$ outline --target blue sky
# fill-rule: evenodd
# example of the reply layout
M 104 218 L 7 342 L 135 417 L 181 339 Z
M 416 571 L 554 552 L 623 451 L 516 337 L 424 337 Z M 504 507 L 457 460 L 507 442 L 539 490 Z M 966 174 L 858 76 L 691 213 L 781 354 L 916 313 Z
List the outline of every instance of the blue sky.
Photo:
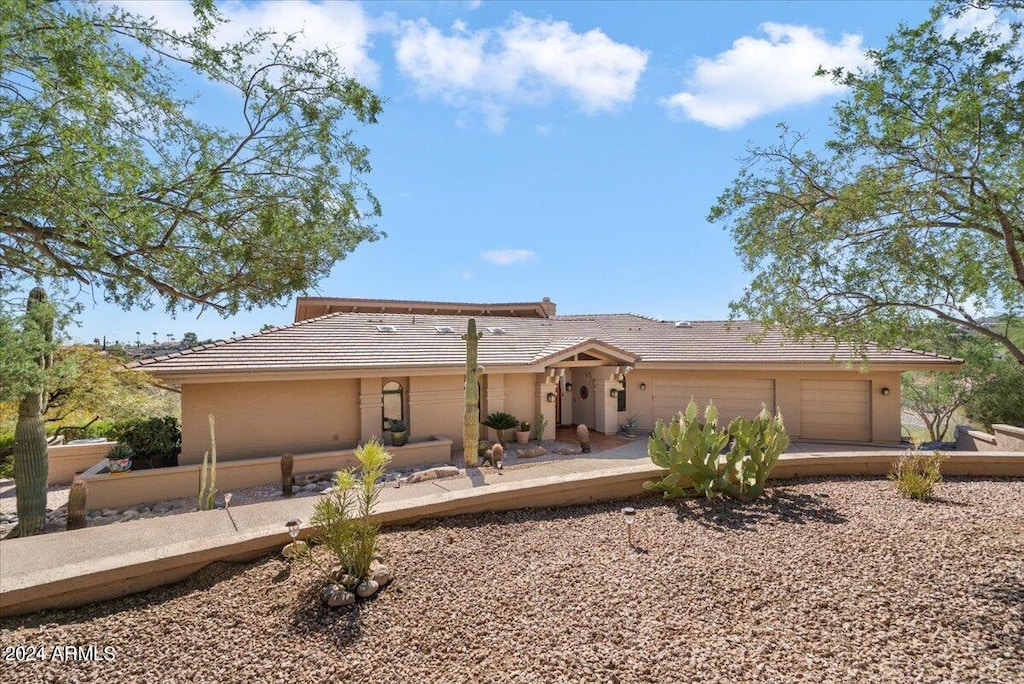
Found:
M 222 3 L 234 31 L 261 25 L 283 30 L 305 29 L 304 42 L 334 48 L 350 71 L 387 99 L 379 124 L 356 131 L 355 140 L 370 147 L 374 170 L 366 179 L 384 208 L 378 225 L 389 237 L 357 248 L 311 295 L 470 301 L 528 301 L 550 296 L 561 313 L 633 312 L 672 319 L 716 319 L 728 317 L 728 302 L 739 297 L 747 281 L 725 227 L 706 223 L 708 210 L 738 172 L 747 143 L 771 143 L 783 121 L 815 142 L 827 137 L 832 104 L 843 94 L 812 75 L 818 64 L 856 66 L 866 48 L 880 47 L 901 21 L 917 25 L 930 9 L 925 2 L 464 2 L 314 3 L 296 0 L 282 3 Z M 292 321 L 293 306 L 255 310 L 225 320 L 212 313 L 182 312 L 174 320 L 159 307 L 127 313 L 83 296 L 84 309 L 74 339 L 134 340 L 138 330 L 145 341 L 194 331 L 202 338 L 222 338 Z M 124 3 L 176 27 L 188 21 L 187 6 L 172 2 Z

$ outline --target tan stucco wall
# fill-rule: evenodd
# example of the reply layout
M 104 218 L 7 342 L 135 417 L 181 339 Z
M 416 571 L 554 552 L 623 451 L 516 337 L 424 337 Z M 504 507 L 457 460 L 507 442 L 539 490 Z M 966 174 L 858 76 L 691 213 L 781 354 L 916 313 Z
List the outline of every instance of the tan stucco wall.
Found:
M 537 384 L 541 376 L 529 372 L 529 374 L 508 374 L 504 375 L 505 387 L 505 412 L 510 413 L 522 422 L 534 423 L 537 410 L 536 405 Z
M 415 440 L 426 439 L 433 435 L 445 436 L 452 440 L 454 448 L 460 449 L 462 445 L 462 428 L 465 397 L 463 388 L 464 376 L 460 375 L 450 376 L 429 376 L 409 378 L 409 417 L 410 439 Z
M 285 452 L 299 453 L 350 448 L 358 443 L 360 435 L 359 380 L 326 380 L 188 384 L 182 385 L 182 453 L 179 459 L 180 464 L 200 463 L 209 446 L 208 414 L 215 416 L 218 459 L 224 461 L 280 455 Z
M 900 385 L 898 372 L 822 371 L 685 371 L 636 369 L 627 376 L 627 411 L 619 413 L 620 419 L 633 414 L 640 416 L 640 429 L 649 430 L 653 428 L 653 390 L 658 379 L 768 379 L 774 381 L 776 406 L 781 410 L 788 431 L 793 438 L 799 439 L 801 427 L 800 412 L 800 380 L 867 380 L 871 382 L 872 441 L 882 443 L 898 443 L 901 436 Z M 887 386 L 891 393 L 884 397 L 880 390 Z M 640 384 L 646 384 L 646 389 L 640 390 Z

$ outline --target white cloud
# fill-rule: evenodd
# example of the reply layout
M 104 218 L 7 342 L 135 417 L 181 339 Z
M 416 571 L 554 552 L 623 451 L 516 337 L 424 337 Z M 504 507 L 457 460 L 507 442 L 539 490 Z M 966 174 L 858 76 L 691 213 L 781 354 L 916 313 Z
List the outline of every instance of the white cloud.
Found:
M 499 265 L 510 265 L 516 263 L 531 260 L 536 256 L 533 251 L 525 249 L 514 249 L 502 248 L 495 250 L 485 251 L 481 253 L 481 258 L 489 262 Z
M 540 104 L 558 96 L 568 97 L 589 113 L 613 110 L 634 99 L 638 81 L 647 64 L 648 53 L 629 45 L 615 42 L 599 29 L 577 34 L 567 22 L 534 19 L 515 13 L 505 27 L 471 31 L 463 20 L 458 20 L 447 35 L 424 19 L 401 22 L 395 42 L 396 61 L 400 70 L 415 82 L 421 95 L 438 97 L 457 106 L 483 111 L 491 130 L 502 130 L 507 120 L 506 112 L 510 106 L 520 104 Z
M 550 135 L 553 130 L 553 126 L 548 124 L 539 124 L 535 126 L 535 128 L 538 134 L 546 137 Z
M 1012 36 L 1012 30 L 1006 20 L 1002 16 L 1000 10 L 992 7 L 985 8 L 969 7 L 958 17 L 943 17 L 940 24 L 940 31 L 943 36 L 948 37 L 955 35 L 966 36 L 977 30 L 998 35 L 1003 42 L 1008 41 Z
M 217 3 L 217 7 L 230 22 L 218 28 L 217 39 L 224 42 L 241 40 L 248 31 L 263 29 L 276 31 L 281 37 L 293 33 L 301 34 L 294 44 L 297 51 L 319 48 L 333 50 L 347 74 L 370 86 L 377 84 L 380 67 L 368 54 L 371 33 L 379 29 L 359 4 L 338 2 L 316 3 L 305 0 L 276 1 L 272 0 L 250 3 L 231 0 Z M 122 8 L 137 14 L 154 17 L 160 26 L 186 32 L 195 24 L 190 4 L 182 0 L 151 2 L 140 0 L 126 0 L 118 3 Z
M 828 69 L 836 67 L 855 68 L 866 64 L 861 36 L 844 34 L 838 43 L 830 43 L 818 32 L 808 27 L 767 22 L 758 27 L 767 35 L 767 39 L 744 36 L 734 41 L 731 48 L 711 58 L 697 58 L 692 76 L 686 81 L 687 89 L 661 101 L 671 111 L 714 127 L 725 129 L 738 127 L 758 116 L 794 105 L 810 102 L 843 89 L 828 78 L 813 75 L 820 65 Z
M 482 0 L 467 0 L 466 4 L 469 10 L 475 10 L 479 8 L 482 4 Z

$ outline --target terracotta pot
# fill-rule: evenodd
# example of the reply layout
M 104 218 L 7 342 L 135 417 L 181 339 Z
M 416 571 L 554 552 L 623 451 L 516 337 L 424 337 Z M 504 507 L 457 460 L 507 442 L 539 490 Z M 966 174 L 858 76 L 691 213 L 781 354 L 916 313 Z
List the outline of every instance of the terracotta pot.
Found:
M 516 439 L 517 443 L 524 444 L 528 443 L 531 432 L 529 431 L 515 431 Z

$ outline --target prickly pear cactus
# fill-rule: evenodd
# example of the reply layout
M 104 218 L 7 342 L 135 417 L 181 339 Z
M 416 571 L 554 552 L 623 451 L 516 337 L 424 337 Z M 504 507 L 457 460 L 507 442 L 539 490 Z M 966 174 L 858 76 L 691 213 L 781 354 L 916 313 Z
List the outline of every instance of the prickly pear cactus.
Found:
M 591 453 L 591 448 L 589 431 L 586 425 L 581 423 L 577 428 L 577 437 L 580 444 L 582 453 Z
M 705 409 L 703 425 L 697 420 L 698 410 L 692 399 L 685 411 L 667 424 L 658 421 L 648 445 L 648 453 L 654 464 L 669 471 L 661 480 L 644 483 L 646 489 L 664 492 L 665 499 L 703 495 L 710 498 L 717 492 L 745 501 L 760 497 L 769 473 L 789 443 L 780 414 L 773 416 L 765 410 L 755 419 L 736 418 L 725 428 L 718 428 L 717 409 L 711 404 Z
M 474 467 L 478 466 L 479 420 L 479 391 L 478 382 L 484 371 L 483 367 L 477 366 L 478 350 L 478 343 L 483 333 L 477 332 L 475 319 L 470 318 L 467 325 L 467 333 L 461 337 L 466 343 L 465 409 L 463 431 L 464 453 L 464 459 L 466 467 Z
M 75 480 L 70 487 L 67 508 L 66 530 L 72 530 L 86 527 L 86 514 L 87 486 L 85 481 L 79 480 Z
M 52 352 L 54 325 L 54 311 L 44 288 L 36 287 L 29 292 L 27 308 L 25 340 L 39 346 L 39 374 L 20 400 L 13 447 L 14 475 L 16 486 L 16 504 L 19 522 L 8 537 L 25 537 L 41 532 L 45 524 L 46 502 L 48 471 L 48 456 L 46 436 L 42 415 L 46 409 L 45 377 L 52 364 Z

